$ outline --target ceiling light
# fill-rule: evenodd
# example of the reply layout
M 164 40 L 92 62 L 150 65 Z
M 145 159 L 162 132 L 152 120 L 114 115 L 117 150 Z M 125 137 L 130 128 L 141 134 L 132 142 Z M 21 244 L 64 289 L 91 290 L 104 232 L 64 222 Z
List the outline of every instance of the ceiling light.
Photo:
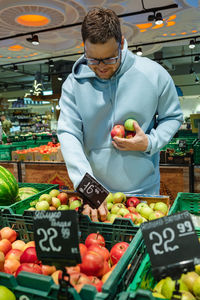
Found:
M 13 70 L 16 72 L 18 72 L 18 66 L 17 65 L 13 65 Z
M 64 80 L 63 79 L 61 75 L 60 76 L 59 74 L 57 79 L 60 81 Z
M 142 48 L 140 47 L 136 49 L 136 53 L 138 56 L 142 56 L 143 52 L 142 53 Z
M 195 47 L 195 41 L 194 40 L 190 40 L 189 47 L 190 49 L 194 49 Z
M 50 67 L 54 67 L 54 63 L 53 60 L 49 60 L 49 65 Z
M 197 54 L 194 58 L 194 63 L 198 63 L 200 60 L 200 56 L 198 55 Z
M 155 19 L 155 24 L 157 25 L 161 25 L 163 22 L 162 14 L 159 12 L 157 14 L 156 12 Z
M 31 38 L 27 38 L 26 40 L 34 45 L 39 45 L 39 40 L 38 35 L 33 35 L 33 33 Z

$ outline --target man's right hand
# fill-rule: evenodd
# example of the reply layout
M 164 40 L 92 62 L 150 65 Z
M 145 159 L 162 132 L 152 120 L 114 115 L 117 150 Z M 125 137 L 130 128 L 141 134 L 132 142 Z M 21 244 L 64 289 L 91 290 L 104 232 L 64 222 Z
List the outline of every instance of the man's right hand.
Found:
M 98 209 L 92 209 L 88 204 L 84 205 L 83 209 L 82 214 L 87 215 L 91 218 L 92 221 L 97 222 L 100 220 L 101 221 L 105 221 L 107 217 L 108 211 L 107 207 L 107 203 L 105 200 L 100 206 Z

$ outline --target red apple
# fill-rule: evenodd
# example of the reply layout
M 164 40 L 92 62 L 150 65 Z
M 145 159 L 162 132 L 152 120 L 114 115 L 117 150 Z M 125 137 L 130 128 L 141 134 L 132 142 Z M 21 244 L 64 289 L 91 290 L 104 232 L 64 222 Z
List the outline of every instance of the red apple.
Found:
M 126 137 L 125 136 L 125 130 L 123 125 L 116 125 L 112 128 L 111 133 L 111 137 L 113 138 L 115 136 L 122 138 Z
M 100 272 L 100 277 L 101 277 L 105 274 L 110 271 L 111 267 L 109 265 L 108 261 L 104 260 L 104 267 L 101 273 Z
M 88 251 L 92 251 L 96 252 L 100 254 L 104 257 L 104 259 L 108 261 L 110 257 L 110 253 L 109 253 L 108 249 L 98 244 L 93 244 L 88 247 Z
M 136 212 L 136 208 L 135 207 L 131 207 L 131 206 L 126 209 L 128 209 L 130 213 L 132 213 Z
M 8 251 L 12 249 L 12 245 L 10 241 L 6 239 L 2 239 L 1 241 L 0 239 L 0 252 L 1 250 L 4 254 L 5 255 L 6 255 Z
M 65 267 L 67 273 L 69 274 L 76 273 L 80 273 L 80 265 L 76 265 L 76 266 L 69 267 Z
M 73 196 L 69 197 L 69 201 L 68 199 L 69 205 L 73 202 L 77 200 L 81 200 L 80 197 L 76 196 Z
M 86 253 L 87 252 L 87 248 L 83 243 L 79 243 L 79 247 L 81 258 L 82 260 L 83 258 L 83 257 Z
M 80 268 L 81 272 L 82 272 L 89 276 L 89 275 L 93 275 L 98 277 L 101 274 L 104 267 L 104 260 L 103 256 L 98 253 L 92 251 L 88 251 L 83 258 L 83 260 L 81 264 L 80 263 Z
M 98 244 L 105 247 L 105 241 L 104 237 L 97 232 L 98 233 L 92 233 L 88 235 L 85 241 L 85 244 L 87 248 L 91 245 L 94 244 Z
M 127 135 L 125 136 L 127 139 L 132 138 L 135 136 L 136 132 L 133 132 L 129 131 L 125 134 Z
M 20 263 L 38 263 L 39 261 L 37 257 L 37 255 L 35 247 L 30 247 L 25 250 L 24 251 L 20 258 Z
M 137 218 L 136 215 L 133 214 L 133 213 L 129 213 L 125 215 L 124 214 L 124 218 L 126 218 L 131 219 L 134 223 Z
M 98 277 L 94 276 L 88 276 L 88 277 L 93 285 L 95 286 L 98 292 L 101 292 L 102 291 L 102 287 L 103 283 Z
M 68 194 L 64 192 L 62 192 L 56 197 L 60 200 L 61 204 L 61 205 L 69 203 L 68 202 Z
M 47 265 L 43 265 L 41 266 L 42 270 L 42 274 L 45 275 L 51 275 L 56 271 L 56 267 L 55 266 Z
M 5 259 L 18 259 L 16 260 L 20 261 L 20 258 L 23 253 L 24 252 L 18 249 L 12 249 L 8 251 L 5 257 Z
M 49 210 L 54 211 L 56 210 L 56 207 L 52 206 L 51 207 L 50 205 Z
M 125 252 L 129 246 L 130 245 L 126 242 L 120 242 L 116 244 L 111 248 L 110 253 L 111 261 L 113 265 L 117 263 Z
M 17 237 L 17 232 L 9 227 L 5 227 L 0 230 L 1 237 L 2 239 L 6 239 L 10 241 L 11 243 L 15 241 Z
M 35 273 L 42 274 L 42 269 L 39 265 L 32 263 L 22 263 L 18 268 L 16 271 L 15 276 L 17 277 L 20 272 L 23 271 Z
M 127 199 L 126 204 L 127 207 L 136 207 L 140 202 L 140 200 L 136 197 L 131 197 Z
M 4 271 L 9 274 L 14 274 L 19 267 L 20 266 L 20 262 L 17 259 L 13 258 L 11 259 L 6 259 L 4 265 Z

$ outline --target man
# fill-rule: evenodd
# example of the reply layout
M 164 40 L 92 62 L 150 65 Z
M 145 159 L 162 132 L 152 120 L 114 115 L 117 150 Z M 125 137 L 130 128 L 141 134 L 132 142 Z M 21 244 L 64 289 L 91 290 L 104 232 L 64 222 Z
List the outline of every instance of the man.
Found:
M 136 56 L 127 49 L 127 43 L 121 33 L 119 18 L 111 9 L 95 8 L 88 12 L 82 24 L 82 34 L 85 54 L 74 64 L 72 72 L 63 84 L 60 102 L 61 111 L 58 123 L 58 134 L 61 145 L 61 149 L 72 181 L 76 189 L 86 171 L 92 175 L 106 188 L 112 192 L 159 194 L 160 181 L 159 166 L 159 150 L 170 141 L 182 123 L 182 114 L 176 90 L 172 79 L 165 69 L 158 64 L 146 58 Z M 110 133 L 114 125 L 123 123 L 129 118 L 137 120 L 134 124 L 136 132 L 135 137 L 128 139 L 114 137 L 113 142 Z M 89 214 L 93 220 L 97 220 L 97 212 L 105 220 L 106 210 L 102 204 L 98 212 L 87 206 L 85 213 Z
M 10 133 L 10 128 L 12 128 L 12 124 L 10 120 L 7 120 L 5 115 L 1 115 L 1 120 L 2 128 L 6 135 L 8 136 Z

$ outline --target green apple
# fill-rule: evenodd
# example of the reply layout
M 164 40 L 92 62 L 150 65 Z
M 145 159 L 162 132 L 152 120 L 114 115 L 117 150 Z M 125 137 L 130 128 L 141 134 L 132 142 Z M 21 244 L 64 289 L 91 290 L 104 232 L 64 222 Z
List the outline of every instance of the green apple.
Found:
M 150 208 L 154 209 L 155 203 L 150 203 L 149 206 Z
M 52 196 L 48 194 L 43 194 L 39 197 L 39 201 L 46 201 L 50 204 L 51 204 Z
M 194 283 L 199 276 L 196 272 L 192 271 L 191 272 L 187 272 L 187 273 L 182 275 L 181 280 L 182 278 L 182 282 L 184 282 L 188 288 L 190 292 L 191 291 L 192 293 L 193 289 Z
M 125 206 L 121 203 L 117 203 L 113 205 L 111 209 L 111 214 L 118 214 L 118 212 L 121 208 L 125 208 Z
M 141 208 L 145 207 L 149 207 L 147 203 L 141 202 L 136 206 L 136 211 L 140 213 Z
M 130 213 L 128 209 L 124 208 L 120 208 L 118 212 L 119 215 L 124 216 L 125 216 L 125 215 Z
M 50 191 L 49 194 L 51 197 L 57 197 L 59 194 L 60 192 L 58 191 L 60 190 L 54 189 Z
M 145 207 L 142 207 L 140 210 L 140 212 L 141 216 L 145 218 L 145 219 L 149 219 L 150 214 L 154 212 L 153 211 L 149 206 Z
M 52 197 L 51 201 L 51 205 L 55 207 L 56 208 L 58 208 L 61 204 L 60 200 L 56 197 Z
M 113 196 L 113 203 L 122 203 L 126 201 L 126 195 L 124 193 L 120 192 L 116 192 Z
M 107 221 L 108 219 L 112 224 L 116 218 L 121 218 L 121 216 L 116 214 L 111 214 L 107 217 Z
M 195 281 L 193 287 L 193 292 L 195 296 L 200 297 L 200 275 Z
M 81 206 L 82 204 L 80 200 L 75 200 L 70 204 L 69 209 L 74 210 L 76 208 Z
M 111 210 L 111 209 L 113 205 L 113 203 L 109 202 L 107 204 L 107 209 L 110 210 Z
M 113 193 L 109 193 L 107 197 L 104 199 L 108 202 L 106 203 L 112 203 L 113 201 Z
M 134 121 L 136 120 L 132 119 L 127 119 L 124 124 L 125 129 L 128 131 L 135 131 L 134 125 L 133 122 Z
M 154 207 L 154 210 L 163 212 L 164 215 L 166 215 L 168 211 L 168 207 L 166 203 L 162 202 L 157 202 Z
M 61 205 L 56 209 L 59 210 L 68 210 L 69 208 L 69 206 L 64 204 L 62 205 Z
M 166 216 L 160 211 L 153 211 L 150 215 L 148 219 L 149 221 L 160 218 Z
M 36 206 L 36 210 L 49 210 L 49 203 L 46 201 L 45 200 L 37 202 Z

